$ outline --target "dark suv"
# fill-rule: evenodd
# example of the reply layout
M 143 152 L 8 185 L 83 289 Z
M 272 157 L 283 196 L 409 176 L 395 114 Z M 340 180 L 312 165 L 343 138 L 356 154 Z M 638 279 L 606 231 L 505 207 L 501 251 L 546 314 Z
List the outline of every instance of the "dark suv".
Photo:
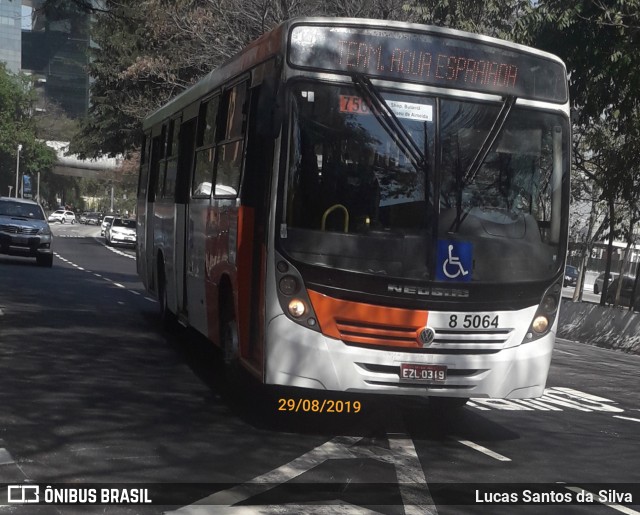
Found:
M 39 266 L 51 267 L 53 262 L 53 255 L 51 246 L 52 240 L 51 231 L 43 210 L 39 204 L 31 200 L 6 197 L 0 197 L 0 253 L 4 254 L 34 257 Z
M 625 275 L 620 278 L 620 276 L 613 280 L 609 285 L 607 289 L 606 304 L 613 304 L 620 280 L 622 279 L 622 285 L 620 295 L 620 304 L 625 307 L 628 306 L 632 296 L 635 277 Z M 636 294 L 633 306 L 635 311 L 640 311 L 640 292 L 636 291 Z

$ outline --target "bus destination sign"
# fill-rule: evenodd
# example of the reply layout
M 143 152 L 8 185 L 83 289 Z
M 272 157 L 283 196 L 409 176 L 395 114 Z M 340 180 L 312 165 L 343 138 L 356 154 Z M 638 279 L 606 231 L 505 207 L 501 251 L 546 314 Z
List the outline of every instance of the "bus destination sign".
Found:
M 401 32 L 384 29 L 300 25 L 292 27 L 289 59 L 292 66 L 363 74 L 374 77 L 398 80 L 540 100 L 563 103 L 568 99 L 564 68 L 561 63 L 534 55 L 480 41 L 458 39 L 447 35 Z

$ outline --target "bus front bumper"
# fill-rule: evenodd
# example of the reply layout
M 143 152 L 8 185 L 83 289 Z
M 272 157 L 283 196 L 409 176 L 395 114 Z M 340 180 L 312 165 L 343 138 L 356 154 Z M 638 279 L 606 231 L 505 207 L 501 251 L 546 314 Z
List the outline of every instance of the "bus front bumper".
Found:
M 325 390 L 404 395 L 475 398 L 534 398 L 543 395 L 555 339 L 557 319 L 551 332 L 537 340 L 503 349 L 491 354 L 429 353 L 404 352 L 400 350 L 384 350 L 348 345 L 337 339 L 327 337 L 315 331 L 309 330 L 280 315 L 271 320 L 267 329 L 267 344 L 266 383 L 271 384 Z M 400 377 L 400 365 L 404 363 L 447 366 L 447 378 L 444 382 L 432 384 L 401 382 Z

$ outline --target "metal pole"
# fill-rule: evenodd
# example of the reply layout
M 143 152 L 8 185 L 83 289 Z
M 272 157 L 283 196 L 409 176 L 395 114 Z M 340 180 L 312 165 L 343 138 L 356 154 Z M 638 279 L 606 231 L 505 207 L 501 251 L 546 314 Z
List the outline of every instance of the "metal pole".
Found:
M 16 171 L 16 181 L 15 198 L 19 197 L 18 196 L 19 184 L 19 170 L 20 156 L 20 152 L 22 149 L 22 145 L 18 143 L 17 150 Z
M 40 202 L 39 190 L 40 186 L 40 173 L 38 170 L 37 175 L 37 187 L 36 200 L 39 204 Z

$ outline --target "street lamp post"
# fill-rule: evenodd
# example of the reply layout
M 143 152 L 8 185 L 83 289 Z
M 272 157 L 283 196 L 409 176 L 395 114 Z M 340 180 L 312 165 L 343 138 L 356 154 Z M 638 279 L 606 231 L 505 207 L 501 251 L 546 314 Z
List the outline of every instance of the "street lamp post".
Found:
M 19 171 L 20 157 L 20 153 L 22 149 L 22 145 L 18 143 L 17 150 L 16 171 L 16 181 L 15 194 L 15 198 L 19 197 L 18 196 L 19 182 Z

